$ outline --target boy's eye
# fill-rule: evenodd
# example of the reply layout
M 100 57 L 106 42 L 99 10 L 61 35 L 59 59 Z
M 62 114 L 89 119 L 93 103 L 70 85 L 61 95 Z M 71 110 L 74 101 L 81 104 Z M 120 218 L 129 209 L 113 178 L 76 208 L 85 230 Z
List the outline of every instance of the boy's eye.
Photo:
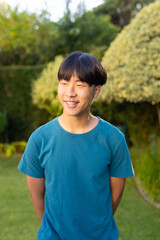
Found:
M 66 82 L 60 82 L 64 85 L 66 85 Z
M 76 86 L 84 87 L 84 85 L 77 84 L 79 85 Z

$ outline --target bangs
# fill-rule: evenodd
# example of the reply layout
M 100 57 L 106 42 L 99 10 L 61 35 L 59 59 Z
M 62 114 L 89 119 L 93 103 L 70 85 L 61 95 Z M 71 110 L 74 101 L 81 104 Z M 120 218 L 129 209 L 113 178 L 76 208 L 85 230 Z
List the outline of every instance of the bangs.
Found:
M 59 80 L 63 79 L 69 81 L 73 75 L 77 75 L 78 79 L 79 78 L 77 74 L 78 70 L 77 72 L 78 68 L 78 60 L 75 56 L 74 58 L 69 58 L 64 60 L 60 66 L 58 73 L 58 78 Z
M 65 79 L 63 80 L 69 81 L 74 74 L 80 81 L 88 83 L 90 86 L 94 84 L 97 85 L 99 84 L 102 85 L 104 84 L 104 79 L 106 79 L 106 73 L 104 70 L 104 69 L 98 60 L 94 57 L 86 53 L 84 53 L 77 51 L 78 52 L 74 52 L 64 59 L 64 60 L 61 64 L 58 73 L 58 79 L 60 80 Z

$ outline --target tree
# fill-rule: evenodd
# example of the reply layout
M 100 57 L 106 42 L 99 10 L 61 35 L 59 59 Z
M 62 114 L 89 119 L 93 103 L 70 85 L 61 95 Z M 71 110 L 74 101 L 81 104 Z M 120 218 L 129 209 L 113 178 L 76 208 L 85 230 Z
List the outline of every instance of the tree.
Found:
M 116 36 L 120 29 L 116 26 L 111 23 L 109 15 L 101 16 L 97 16 L 91 11 L 86 11 L 84 6 L 79 6 L 78 12 L 73 15 L 68 11 L 64 16 L 58 23 L 59 34 L 59 38 L 57 38 L 57 49 L 59 50 L 58 54 L 62 54 L 64 55 L 69 53 L 73 51 L 80 50 L 86 52 L 92 52 L 98 47 L 100 51 L 104 49 L 104 52 Z
M 39 78 L 34 81 L 33 80 L 32 91 L 32 95 L 33 103 L 37 105 L 40 109 L 45 109 L 51 116 L 51 118 L 53 118 L 61 114 L 62 110 L 62 108 L 57 97 L 58 78 L 57 75 L 59 67 L 63 59 L 61 56 L 57 56 L 55 59 L 55 61 L 53 62 L 48 63 L 47 67 L 43 70 Z
M 6 5 L 3 7 L 1 7 L 0 16 L 0 24 L 1 28 L 0 33 L 0 42 L 1 48 L 0 50 L 2 58 L 4 57 L 5 53 L 8 53 L 8 57 L 10 55 L 9 53 L 14 50 L 17 50 L 18 52 L 19 57 L 19 61 L 22 62 L 24 58 L 26 53 L 30 54 L 31 48 L 26 47 L 32 45 L 35 40 L 34 33 L 33 35 L 33 30 L 30 26 L 31 22 L 35 21 L 35 16 L 33 15 L 30 16 L 30 21 L 28 18 L 29 16 L 24 12 L 20 14 L 18 14 L 18 9 L 16 8 L 12 11 L 10 7 Z
M 56 38 L 57 34 L 57 24 L 50 21 L 47 11 L 42 11 L 40 15 L 37 15 L 33 13 L 28 13 L 27 11 L 19 12 L 18 6 L 13 9 L 8 5 L 4 4 L 0 6 L 0 65 L 14 65 L 12 64 L 20 65 L 31 65 L 45 63 L 49 61 L 54 59 L 55 55 L 56 46 L 54 46 L 53 42 Z
M 103 88 L 100 96 L 102 99 L 106 99 L 106 101 L 110 102 L 114 100 L 118 102 L 126 101 L 134 103 L 141 102 L 149 102 L 152 104 L 157 106 L 159 121 L 160 123 L 160 59 L 159 55 L 160 51 L 160 2 L 158 1 L 143 8 L 131 22 L 128 26 L 125 27 L 113 42 L 110 47 L 106 52 L 102 61 L 103 66 L 107 69 L 108 75 L 108 81 L 107 86 Z
M 100 59 L 111 42 L 116 36 L 120 29 L 116 26 L 112 24 L 108 15 L 102 16 L 97 16 L 91 11 L 87 12 L 83 3 L 78 6 L 77 11 L 73 16 L 69 8 L 71 0 L 66 0 L 66 10 L 64 16 L 56 23 L 51 21 L 49 13 L 44 9 L 38 16 L 34 13 L 28 13 L 27 11 L 19 12 L 18 6 L 13 9 L 9 6 L 4 4 L 0 7 L 0 59 L 0 65 L 30 65 L 43 64 L 54 60 L 56 55 L 65 55 L 76 50 L 80 50 L 94 54 Z
M 125 25 L 129 24 L 130 20 L 137 14 L 142 7 L 150 3 L 156 1 L 154 0 L 136 0 L 138 1 L 132 0 L 105 0 L 103 4 L 100 5 L 93 10 L 96 14 L 97 15 L 105 15 L 107 14 L 111 16 L 111 22 L 116 25 L 120 26 L 122 29 Z
M 109 15 L 101 16 L 97 16 L 91 11 L 85 13 L 81 16 L 75 19 L 74 25 L 71 32 L 73 36 L 75 41 L 74 44 L 74 49 L 81 49 L 84 51 L 89 52 L 96 48 L 97 47 L 104 46 L 104 45 L 108 47 L 118 33 L 120 29 L 111 23 Z

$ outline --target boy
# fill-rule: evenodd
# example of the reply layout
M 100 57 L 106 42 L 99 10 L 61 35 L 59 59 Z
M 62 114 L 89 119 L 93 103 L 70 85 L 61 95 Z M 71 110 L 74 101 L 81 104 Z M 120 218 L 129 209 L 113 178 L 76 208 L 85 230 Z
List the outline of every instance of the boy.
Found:
M 118 206 L 121 199 L 125 184 L 125 179 L 133 175 L 132 165 L 124 135 L 115 127 L 98 116 L 93 116 L 90 112 L 90 107 L 93 101 L 99 95 L 102 85 L 106 84 L 107 75 L 105 70 L 97 59 L 89 54 L 77 51 L 72 53 L 64 59 L 59 69 L 58 76 L 59 81 L 58 90 L 58 98 L 63 107 L 63 111 L 62 115 L 41 126 L 31 134 L 26 148 L 22 158 L 18 166 L 19 171 L 27 175 L 27 182 L 33 205 L 42 224 L 37 234 L 37 240 L 117 240 L 119 233 L 113 216 Z

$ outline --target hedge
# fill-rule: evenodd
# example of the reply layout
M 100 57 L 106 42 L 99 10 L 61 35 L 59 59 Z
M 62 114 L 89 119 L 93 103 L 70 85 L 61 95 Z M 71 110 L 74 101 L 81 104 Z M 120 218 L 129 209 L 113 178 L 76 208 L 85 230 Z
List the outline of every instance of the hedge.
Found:
M 46 120 L 46 114 L 44 111 L 40 111 L 36 106 L 32 104 L 31 91 L 31 86 L 33 79 L 37 78 L 45 66 L 46 65 L 40 65 L 36 66 L 18 66 L 4 67 L 0 67 L 0 94 L 1 98 L 0 105 L 0 110 L 2 113 L 5 109 L 7 112 L 8 125 L 6 130 L 9 136 L 9 141 L 13 141 L 27 139 L 28 137 L 35 127 L 42 123 Z M 4 134 L 0 134 L 0 140 L 4 142 Z

